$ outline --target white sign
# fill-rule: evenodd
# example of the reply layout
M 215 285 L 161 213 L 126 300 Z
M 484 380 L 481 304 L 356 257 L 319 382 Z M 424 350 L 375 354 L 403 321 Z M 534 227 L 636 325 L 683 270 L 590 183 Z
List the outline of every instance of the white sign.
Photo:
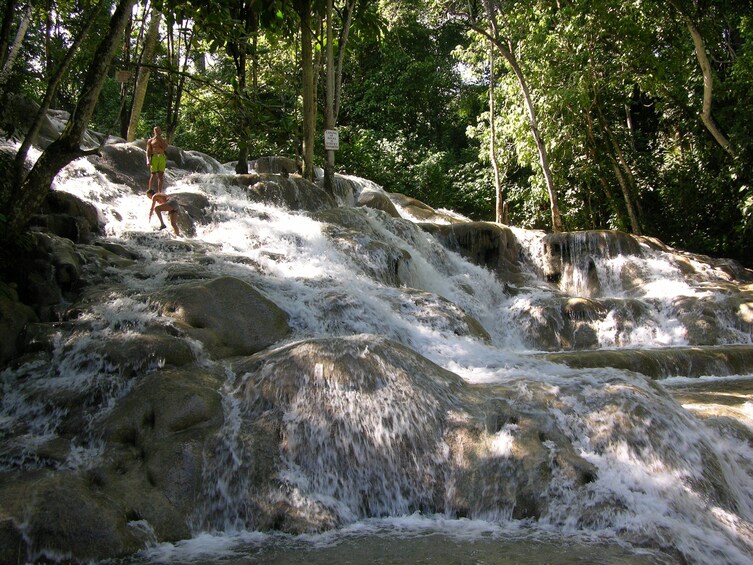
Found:
M 120 83 L 124 83 L 129 81 L 131 77 L 131 72 L 126 70 L 119 70 L 117 71 L 116 72 L 116 80 Z
M 325 150 L 339 150 L 339 134 L 337 130 L 324 130 L 324 138 Z

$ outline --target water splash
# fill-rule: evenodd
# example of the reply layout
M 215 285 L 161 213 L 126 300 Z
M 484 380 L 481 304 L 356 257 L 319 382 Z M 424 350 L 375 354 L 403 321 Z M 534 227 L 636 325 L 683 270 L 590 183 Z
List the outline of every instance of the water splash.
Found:
M 408 347 L 493 398 L 502 398 L 526 413 L 546 413 L 598 472 L 584 499 L 575 496 L 571 478 L 557 472 L 556 443 L 542 441 L 555 474 L 547 513 L 532 529 L 620 537 L 639 547 L 647 540 L 657 540 L 703 562 L 744 562 L 753 541 L 752 459 L 745 442 L 725 439 L 725 431 L 705 424 L 638 375 L 610 370 L 573 370 L 531 354 L 550 350 L 691 345 L 694 319 L 714 327 L 716 343 L 751 344 L 750 316 L 745 318 L 746 301 L 716 311 L 729 300 L 730 270 L 697 257 L 681 256 L 647 240 L 590 233 L 559 239 L 556 254 L 546 234 L 515 230 L 523 266 L 516 285 L 502 285 L 494 273 L 450 252 L 420 228 L 399 204 L 400 219 L 370 208 L 302 213 L 258 201 L 220 174 L 230 172 L 207 160 L 198 174 L 173 168 L 168 184 L 168 194 L 200 196 L 208 201 L 206 221 L 197 222 L 195 236 L 178 238 L 154 231 L 142 188 L 112 182 L 88 160 L 78 160 L 62 171 L 54 187 L 96 204 L 110 241 L 120 243 L 138 257 L 138 267 L 109 267 L 120 288 L 47 337 L 50 353 L 3 372 L 0 435 L 15 438 L 0 451 L 1 468 L 29 470 L 54 463 L 58 468 L 88 468 L 101 455 L 95 424 L 133 385 L 132 376 L 97 347 L 116 336 L 124 340 L 158 328 L 169 331 L 171 322 L 154 310 L 145 296 L 187 276 L 236 276 L 250 283 L 289 314 L 293 332 L 288 343 L 333 336 L 380 335 Z M 281 432 L 288 442 L 283 474 L 275 478 L 300 512 L 321 513 L 323 523 L 346 524 L 373 516 L 410 515 L 432 496 L 447 462 L 447 450 L 437 438 L 426 459 L 399 459 L 435 432 L 434 407 L 416 402 L 395 413 L 395 399 L 409 394 L 396 383 L 376 397 L 330 384 L 326 359 L 305 374 L 306 387 L 283 416 Z M 194 517 L 194 532 L 239 533 L 256 526 L 255 509 L 245 503 L 246 477 L 255 463 L 240 438 L 245 434 L 243 412 L 251 409 L 238 396 L 245 374 L 229 367 L 223 395 L 225 422 L 216 454 L 224 466 L 205 470 L 205 505 Z M 68 406 L 43 403 L 41 391 L 52 390 L 60 397 L 91 402 L 70 451 L 39 459 L 40 448 L 68 432 Z M 521 427 L 512 423 L 488 433 L 488 448 L 499 461 L 510 460 L 521 444 Z M 345 203 L 379 187 L 357 178 L 338 178 L 338 199 Z M 511 509 L 485 509 L 486 519 L 510 523 Z M 345 451 L 358 463 L 341 475 L 337 462 Z M 334 427 L 320 407 L 329 405 L 340 419 Z M 161 360 L 152 358 L 140 371 L 158 370 Z M 192 343 L 195 358 L 211 363 L 201 348 Z

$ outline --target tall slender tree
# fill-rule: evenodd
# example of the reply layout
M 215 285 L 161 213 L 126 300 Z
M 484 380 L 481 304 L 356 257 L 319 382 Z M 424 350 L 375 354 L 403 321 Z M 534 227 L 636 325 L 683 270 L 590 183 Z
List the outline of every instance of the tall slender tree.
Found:
M 504 12 L 495 0 L 483 0 L 488 24 L 488 28 L 476 21 L 471 21 L 471 27 L 478 32 L 487 37 L 504 58 L 516 76 L 528 115 L 530 130 L 538 152 L 540 164 L 545 180 L 549 197 L 552 231 L 559 232 L 563 230 L 563 225 L 560 213 L 558 199 L 558 193 L 550 166 L 548 153 L 539 128 L 537 111 L 533 101 L 528 83 L 517 57 L 511 40 L 502 34 L 498 24 L 498 17 Z
M 302 171 L 303 177 L 309 180 L 314 180 L 314 149 L 316 129 L 316 85 L 314 67 L 312 17 L 315 8 L 312 0 L 294 0 L 294 6 L 299 18 L 300 28 L 299 27 L 301 51 L 303 116 L 302 153 Z
M 159 29 L 162 18 L 161 12 L 152 4 L 148 27 L 145 36 L 137 67 L 137 73 L 132 103 L 129 115 L 128 126 L 126 134 L 127 141 L 133 141 L 136 137 L 136 131 L 146 95 L 151 71 L 150 68 L 154 61 L 155 52 L 159 37 Z

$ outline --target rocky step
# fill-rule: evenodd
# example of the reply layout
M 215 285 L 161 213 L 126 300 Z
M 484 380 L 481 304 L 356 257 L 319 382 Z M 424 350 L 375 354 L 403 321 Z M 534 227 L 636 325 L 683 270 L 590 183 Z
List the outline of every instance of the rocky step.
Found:
M 637 372 L 655 379 L 659 379 L 678 376 L 689 377 L 753 374 L 753 345 L 727 345 L 723 346 L 710 346 L 634 349 L 578 351 L 541 354 L 535 356 L 557 363 L 561 363 L 573 368 L 600 368 L 609 367 Z

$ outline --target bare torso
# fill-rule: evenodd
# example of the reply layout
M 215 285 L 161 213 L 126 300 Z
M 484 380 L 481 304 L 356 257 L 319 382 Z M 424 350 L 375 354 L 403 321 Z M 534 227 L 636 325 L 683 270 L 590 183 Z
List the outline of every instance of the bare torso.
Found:
M 155 136 L 149 139 L 147 143 L 148 148 L 148 152 L 150 155 L 157 154 L 164 154 L 167 148 L 168 144 L 165 138 Z

